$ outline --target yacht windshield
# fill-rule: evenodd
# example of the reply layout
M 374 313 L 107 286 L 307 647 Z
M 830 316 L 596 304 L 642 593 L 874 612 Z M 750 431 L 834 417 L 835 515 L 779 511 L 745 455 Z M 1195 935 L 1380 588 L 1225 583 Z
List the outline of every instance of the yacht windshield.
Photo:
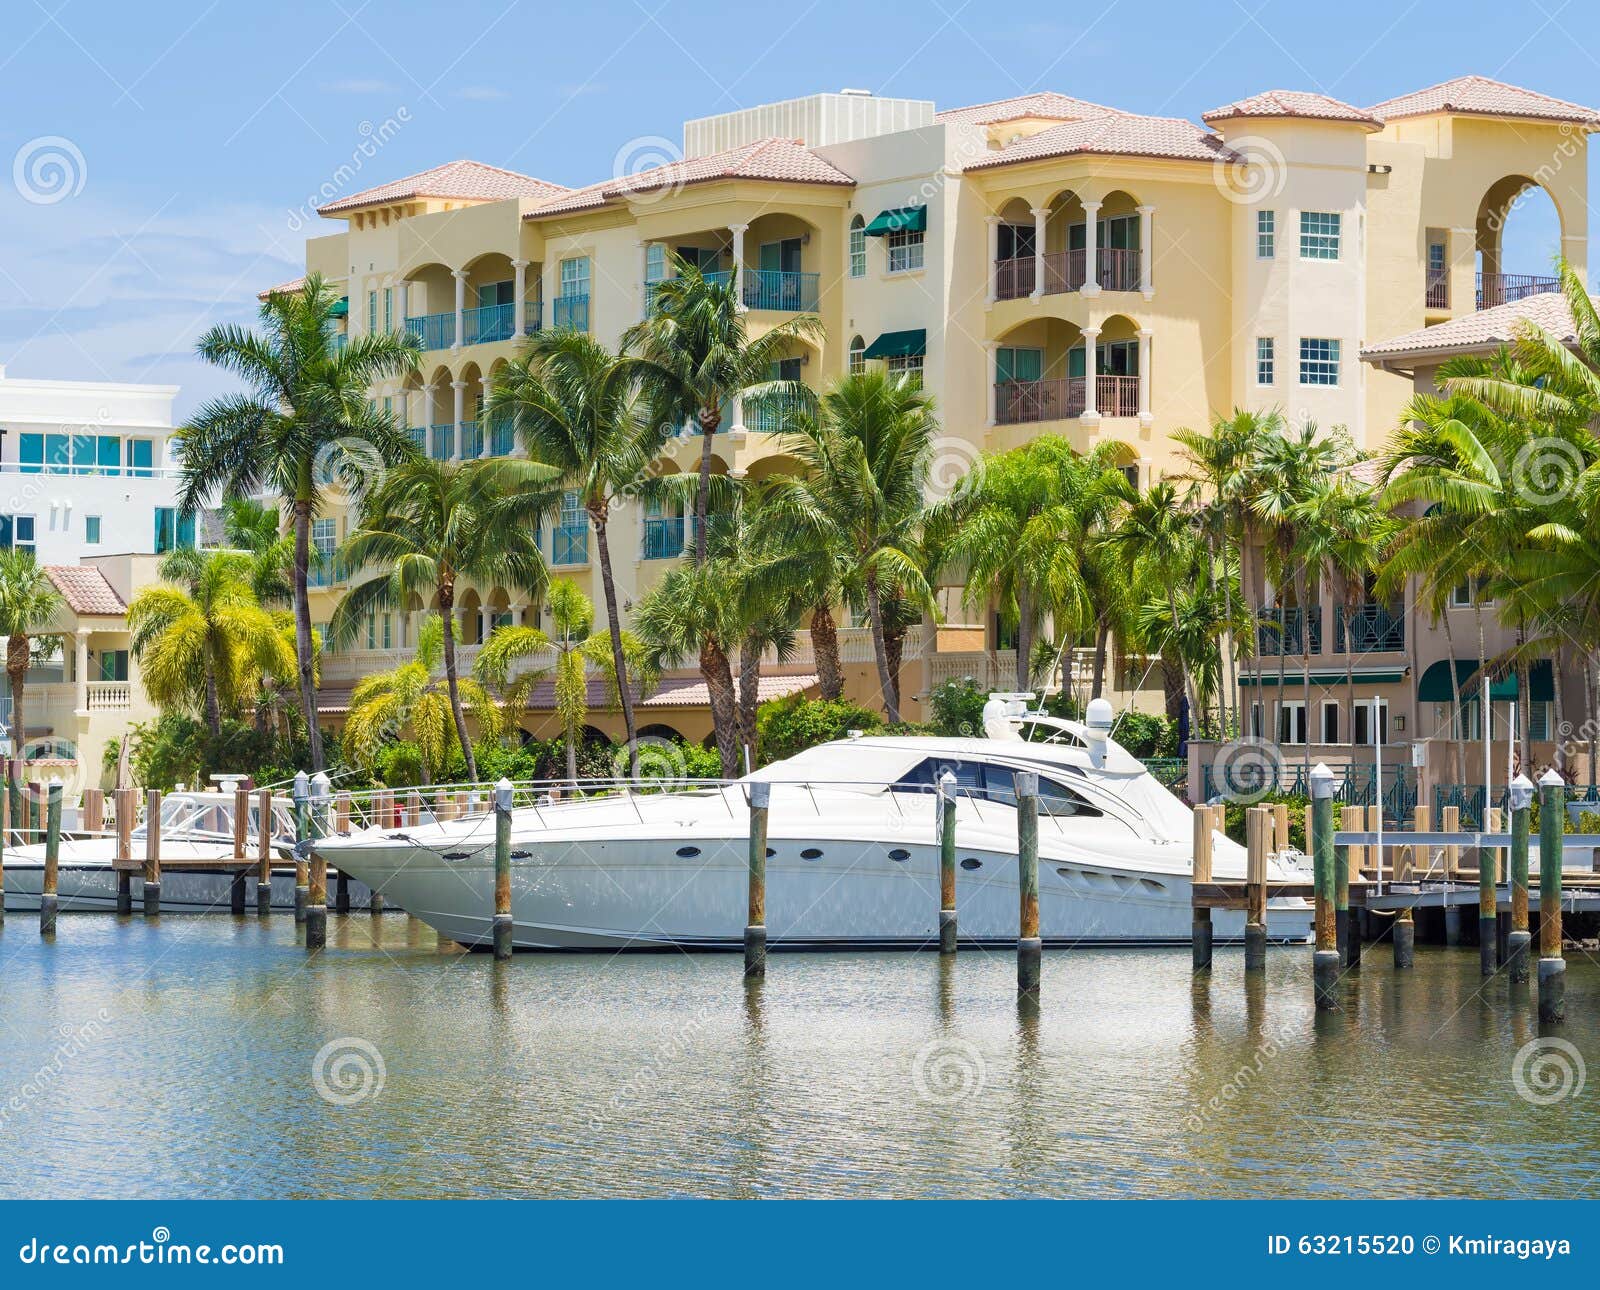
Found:
M 1014 770 L 1010 767 L 974 761 L 936 758 L 926 758 L 898 781 L 900 786 L 930 787 L 937 784 L 946 771 L 954 775 L 958 795 L 976 798 L 1014 807 L 1016 803 Z M 1042 811 L 1053 816 L 1101 816 L 1103 812 L 1078 793 L 1056 780 L 1041 775 L 1039 782 L 1040 806 Z

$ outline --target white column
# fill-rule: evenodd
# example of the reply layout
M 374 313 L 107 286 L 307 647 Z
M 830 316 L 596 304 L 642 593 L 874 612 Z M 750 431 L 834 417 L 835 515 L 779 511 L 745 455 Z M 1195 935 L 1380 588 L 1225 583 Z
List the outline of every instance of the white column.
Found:
M 487 420 L 483 414 L 489 405 L 490 381 L 487 375 L 480 375 L 479 380 L 480 390 L 478 423 L 480 427 L 481 439 L 479 455 L 486 458 L 492 454 L 491 434 Z
M 988 352 L 987 365 L 989 375 L 987 409 L 987 424 L 994 427 L 997 423 L 998 399 L 998 353 L 999 345 L 997 341 L 987 341 L 984 346 Z
M 75 672 L 76 714 L 82 716 L 88 714 L 89 653 L 89 632 L 80 628 L 75 635 Z
M 1150 398 L 1151 382 L 1150 362 L 1151 340 L 1151 330 L 1142 329 L 1138 332 L 1139 346 L 1138 402 L 1138 415 L 1141 426 L 1148 427 L 1153 421 Z
M 1035 249 L 1034 254 L 1034 273 L 1035 281 L 1030 297 L 1037 299 L 1044 295 L 1046 222 L 1049 214 L 1048 208 L 1032 208 L 1031 212 L 1034 218 Z
M 467 383 L 459 378 L 451 382 L 453 393 L 453 450 L 450 456 L 459 456 L 463 445 L 462 434 L 464 411 L 464 393 Z
M 526 332 L 526 271 L 530 262 L 520 259 L 511 261 L 514 272 L 514 335 L 520 339 Z
M 749 226 L 745 224 L 729 225 L 732 236 L 732 256 L 734 276 L 739 295 L 739 309 L 744 311 L 745 287 L 744 236 Z M 736 421 L 740 420 L 736 412 Z
M 731 416 L 732 423 L 729 429 L 732 442 L 737 443 L 742 442 L 747 432 L 743 419 L 743 397 L 737 395 L 732 399 Z
M 998 215 L 986 216 L 988 244 L 987 288 L 986 292 L 985 307 L 991 307 L 997 302 L 997 277 L 998 273 L 999 229 L 1002 221 Z
M 1099 422 L 1099 411 L 1097 405 L 1097 342 L 1100 328 L 1084 328 L 1082 333 L 1085 347 L 1085 406 L 1080 418 L 1088 421 Z
M 1153 230 L 1152 226 L 1154 207 L 1150 205 L 1142 205 L 1136 208 L 1140 216 L 1140 246 L 1141 260 L 1140 289 L 1145 299 L 1149 301 L 1153 296 Z
M 433 409 L 435 405 L 435 394 L 437 387 L 433 384 L 426 384 L 421 387 L 423 398 L 423 415 L 419 424 L 423 430 L 423 443 L 422 450 L 426 455 L 430 450 Z
M 400 321 L 398 330 L 403 334 L 407 329 L 407 323 L 410 317 L 409 306 L 409 297 L 411 284 L 409 280 L 402 279 L 395 284 Z
M 1101 290 L 1098 279 L 1098 238 L 1097 215 L 1102 205 L 1101 201 L 1082 203 L 1085 214 L 1085 283 L 1082 289 L 1083 294 L 1087 296 L 1097 296 Z
M 648 258 L 650 242 L 641 239 L 638 243 L 639 251 L 639 270 L 638 274 L 641 318 L 648 317 L 650 297 L 648 278 Z
M 460 348 L 463 341 L 464 325 L 465 294 L 467 274 L 465 270 L 458 269 L 451 271 L 455 282 L 454 319 L 454 334 L 451 348 L 455 350 Z

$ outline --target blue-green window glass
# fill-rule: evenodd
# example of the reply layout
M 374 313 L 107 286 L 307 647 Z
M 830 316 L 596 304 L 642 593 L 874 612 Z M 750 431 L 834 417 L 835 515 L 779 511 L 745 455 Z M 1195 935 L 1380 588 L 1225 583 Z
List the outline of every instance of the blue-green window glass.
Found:
M 1030 348 L 1000 347 L 996 354 L 996 382 L 1001 383 L 1013 381 L 1036 381 L 1042 378 L 1044 353 L 1042 349 Z
M 153 469 L 153 440 L 134 438 L 126 441 L 126 463 L 131 472 L 141 475 L 149 475 Z
M 1068 378 L 1083 378 L 1086 373 L 1086 356 L 1084 347 L 1080 344 L 1068 351 Z
M 384 331 L 393 332 L 393 295 L 392 288 L 386 287 L 383 292 Z
M 72 438 L 71 463 L 73 473 L 79 475 L 92 474 L 96 468 L 98 449 L 97 437 L 92 435 L 79 435 Z
M 87 544 L 95 545 L 101 543 L 101 517 L 96 515 L 85 517 L 85 540 Z
M 375 333 L 377 329 L 377 291 L 370 291 L 368 295 L 368 330 L 369 334 Z
M 560 261 L 560 277 L 561 295 L 565 297 L 588 295 L 590 283 L 590 259 L 586 257 L 577 257 Z
M 192 549 L 195 544 L 195 519 L 194 515 L 180 516 L 176 508 L 158 507 L 155 511 L 155 532 L 154 537 L 155 553 L 160 554 L 176 548 Z
M 480 285 L 478 289 L 478 307 L 489 307 L 514 304 L 514 279 Z
M 31 515 L 11 515 L 0 515 L 0 548 L 10 548 L 33 549 L 35 545 L 35 518 Z
M 24 432 L 19 435 L 19 461 L 22 467 L 22 473 L 40 473 L 44 459 L 44 435 L 37 433 Z
M 102 650 L 99 657 L 97 679 L 103 681 L 128 681 L 128 650 Z
M 665 263 L 666 249 L 665 245 L 661 243 L 649 243 L 646 247 L 646 281 L 652 283 L 662 281 L 666 276 L 666 267 Z
M 99 436 L 97 443 L 97 464 L 101 474 L 118 475 L 122 456 L 122 439 L 118 436 Z

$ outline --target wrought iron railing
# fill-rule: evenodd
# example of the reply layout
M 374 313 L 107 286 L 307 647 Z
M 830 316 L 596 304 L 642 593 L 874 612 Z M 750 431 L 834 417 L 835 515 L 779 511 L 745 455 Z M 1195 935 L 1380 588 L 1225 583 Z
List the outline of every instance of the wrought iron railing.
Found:
M 1308 652 L 1304 641 L 1309 629 L 1309 654 L 1320 654 L 1323 648 L 1322 633 L 1322 612 L 1320 606 L 1309 608 L 1265 606 L 1258 610 L 1258 653 L 1262 655 L 1289 655 L 1302 656 Z
M 449 460 L 453 453 L 455 436 L 453 423 L 431 425 L 430 430 L 430 455 L 433 459 L 441 461 Z
M 1102 290 L 1121 291 L 1139 290 L 1141 279 L 1141 251 L 1136 248 L 1100 248 L 1097 278 Z
M 1303 760 L 1290 762 L 1304 746 L 1260 743 L 1264 755 L 1257 757 L 1233 757 L 1202 765 L 1203 800 L 1258 801 L 1267 797 L 1310 797 L 1310 781 Z M 1417 802 L 1417 781 L 1414 769 L 1399 765 L 1386 765 L 1383 769 L 1382 801 L 1385 819 L 1397 822 L 1407 819 Z M 1336 776 L 1334 800 L 1349 806 L 1373 806 L 1377 800 L 1375 767 L 1368 762 L 1329 766 Z
M 1444 268 L 1431 268 L 1426 271 L 1425 307 L 1432 309 L 1448 309 L 1450 292 L 1449 293 L 1450 279 L 1449 270 Z
M 1534 295 L 1559 291 L 1561 287 L 1560 279 L 1551 276 L 1479 272 L 1476 276 L 1476 307 L 1480 310 L 1518 301 Z
M 424 350 L 439 350 L 451 347 L 455 340 L 455 317 L 453 312 L 410 317 L 406 321 L 407 330 L 418 337 Z
M 999 382 L 996 387 L 996 421 L 1001 424 L 1016 424 L 1076 417 L 1086 412 L 1086 380 L 1083 376 L 1042 380 Z M 1101 375 L 1096 378 L 1096 411 L 1104 417 L 1129 417 L 1137 415 L 1139 410 L 1139 376 Z
M 500 342 L 511 339 L 515 333 L 515 306 L 512 302 L 463 310 L 463 343 L 468 344 Z
M 578 331 L 587 331 L 589 327 L 589 294 L 558 296 L 552 303 L 552 328 L 568 328 Z
M 1336 606 L 1336 639 L 1341 649 L 1351 653 L 1393 652 L 1403 651 L 1405 647 L 1405 622 L 1403 613 L 1394 613 L 1388 606 L 1378 603 L 1364 603 L 1349 613 L 1343 605 Z
M 684 551 L 685 520 L 681 517 L 648 517 L 644 522 L 641 559 L 670 559 L 679 557 Z
M 500 416 L 490 421 L 490 451 L 492 456 L 509 456 L 514 450 L 514 422 L 510 416 Z
M 566 566 L 588 563 L 588 545 L 589 527 L 586 523 L 557 525 L 552 534 L 552 552 L 551 561 L 553 565 Z

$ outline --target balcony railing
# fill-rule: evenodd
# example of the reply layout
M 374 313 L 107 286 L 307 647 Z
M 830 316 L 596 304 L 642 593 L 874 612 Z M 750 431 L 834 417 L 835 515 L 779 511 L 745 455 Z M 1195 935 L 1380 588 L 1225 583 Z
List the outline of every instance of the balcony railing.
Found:
M 427 426 L 405 426 L 405 432 L 419 452 L 427 452 Z
M 1320 654 L 1322 650 L 1322 612 L 1320 606 L 1305 610 L 1295 607 L 1280 608 L 1273 606 L 1263 606 L 1258 613 L 1258 652 L 1262 655 L 1286 655 L 1303 656 L 1307 651 L 1304 644 L 1309 627 L 1310 654 Z
M 996 421 L 1001 424 L 1018 424 L 1078 417 L 1086 410 L 1086 379 L 1081 377 L 1002 382 L 996 385 Z M 1096 379 L 1096 410 L 1101 416 L 1114 417 L 1137 416 L 1139 408 L 1139 376 L 1100 375 Z
M 1449 305 L 1449 270 L 1442 268 L 1431 268 L 1426 271 L 1426 286 L 1425 307 L 1431 309 L 1447 309 Z
M 516 306 L 512 302 L 463 310 L 463 344 L 492 343 L 511 339 L 515 333 L 515 318 Z
M 1557 277 L 1520 274 L 1482 273 L 1476 274 L 1476 308 L 1481 310 L 1519 301 L 1533 295 L 1559 291 L 1562 287 Z
M 483 455 L 484 435 L 482 423 L 476 419 L 463 422 L 461 434 L 461 455 L 464 460 L 477 459 Z
M 1059 294 L 1081 290 L 1087 280 L 1087 251 L 1080 249 L 1048 253 L 1042 256 L 1043 280 L 1041 295 Z M 1098 252 L 1099 263 L 1096 278 L 1102 290 L 1115 291 L 1140 290 L 1142 279 L 1142 257 L 1140 249 L 1100 248 Z M 995 294 L 998 299 L 1014 299 L 1030 295 L 1036 287 L 1038 269 L 1033 255 L 995 262 Z
M 1141 278 L 1141 251 L 1136 248 L 1099 248 L 1098 283 L 1104 291 L 1133 291 L 1139 289 Z
M 492 456 L 501 457 L 511 455 L 515 447 L 514 422 L 509 416 L 502 416 L 490 422 L 490 450 Z
M 541 330 L 543 313 L 543 299 L 532 299 L 525 302 L 523 331 L 525 335 L 531 335 Z
M 407 330 L 418 337 L 424 350 L 437 350 L 450 348 L 455 342 L 455 317 L 453 312 L 410 317 L 406 321 Z
M 578 331 L 587 331 L 589 327 L 589 295 L 585 293 L 556 297 L 552 303 L 552 328 L 568 328 Z
M 791 393 L 779 393 L 748 400 L 743 410 L 745 427 L 749 430 L 764 433 L 783 433 L 794 429 L 798 418 L 809 411 L 808 400 L 805 396 Z
M 743 270 L 740 275 L 740 296 L 747 309 L 789 312 L 815 312 L 818 306 L 820 274 L 807 272 L 768 270 Z M 645 285 L 646 311 L 653 311 L 661 283 L 647 281 Z M 730 271 L 720 270 L 703 274 L 707 282 L 725 286 L 730 280 Z
M 1343 605 L 1336 607 L 1336 623 L 1337 637 L 1344 651 L 1352 653 L 1393 652 L 1403 651 L 1405 647 L 1404 616 L 1391 611 L 1388 606 L 1377 603 L 1364 603 L 1348 615 Z
M 454 445 L 454 425 L 450 423 L 432 425 L 429 432 L 430 448 L 430 455 L 433 459 L 441 461 L 449 460 L 453 453 Z
M 676 558 L 684 552 L 685 524 L 683 517 L 655 517 L 646 519 L 644 525 L 641 558 L 649 560 Z
M 131 691 L 129 681 L 89 681 L 87 685 L 87 704 L 90 711 L 125 709 L 130 706 Z
M 559 566 L 581 565 L 588 562 L 588 543 L 589 527 L 586 523 L 557 525 L 552 534 L 552 549 L 551 564 Z

